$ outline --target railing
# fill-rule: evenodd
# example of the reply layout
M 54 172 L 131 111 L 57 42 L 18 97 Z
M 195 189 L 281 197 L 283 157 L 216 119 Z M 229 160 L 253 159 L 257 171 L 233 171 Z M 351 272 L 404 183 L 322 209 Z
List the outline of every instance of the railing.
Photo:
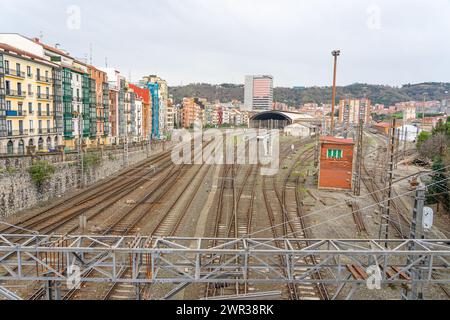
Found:
M 19 130 L 21 129 L 17 130 L 8 130 L 7 133 L 7 137 L 12 137 L 28 135 L 29 131 L 28 129 Z
M 24 110 L 6 110 L 6 116 L 9 117 L 22 117 L 27 115 L 27 112 Z
M 44 117 L 53 116 L 54 114 L 54 112 L 52 111 L 38 111 L 38 115 L 36 116 L 40 117 Z
M 25 72 L 23 72 L 19 70 L 10 69 L 6 69 L 5 72 L 6 75 L 14 76 L 16 77 L 25 78 Z
M 38 99 L 43 99 L 50 100 L 50 96 L 52 95 L 48 94 L 38 93 L 37 96 Z
M 51 77 L 45 77 L 40 75 L 36 75 L 36 81 L 49 83 L 53 80 L 52 79 Z
M 10 90 L 6 90 L 6 96 L 15 97 L 17 97 L 24 98 L 26 94 L 26 92 L 24 91 Z

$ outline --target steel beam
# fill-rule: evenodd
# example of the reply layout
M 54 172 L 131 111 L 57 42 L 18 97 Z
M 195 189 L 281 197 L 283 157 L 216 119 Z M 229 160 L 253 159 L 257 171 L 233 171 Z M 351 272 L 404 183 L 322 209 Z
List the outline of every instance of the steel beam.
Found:
M 450 240 L 429 240 L 417 239 L 413 240 L 319 239 L 272 239 L 184 238 L 180 237 L 168 238 L 104 236 L 88 236 L 28 235 L 18 234 L 16 235 L 0 235 L 0 281 L 42 281 L 71 282 L 74 278 L 66 270 L 68 266 L 76 266 L 79 271 L 79 282 L 101 282 L 139 284 L 164 283 L 215 283 L 242 284 L 250 282 L 255 284 L 270 283 L 284 283 L 359 284 L 366 284 L 366 279 L 353 278 L 347 267 L 350 265 L 363 271 L 375 264 L 382 268 L 381 284 L 412 284 L 412 270 L 421 270 L 425 276 L 414 283 L 450 283 L 450 273 Z M 306 263 L 304 257 L 313 256 L 320 262 L 314 264 Z M 324 270 L 322 279 L 311 279 L 311 275 Z M 129 267 L 131 278 L 119 271 Z M 442 273 L 438 279 L 432 276 L 437 272 Z

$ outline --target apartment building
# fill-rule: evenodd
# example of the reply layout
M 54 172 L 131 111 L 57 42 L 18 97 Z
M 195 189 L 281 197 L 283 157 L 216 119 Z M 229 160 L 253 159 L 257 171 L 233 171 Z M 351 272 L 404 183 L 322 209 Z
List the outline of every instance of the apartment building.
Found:
M 182 126 L 185 128 L 190 128 L 196 125 L 203 125 L 204 121 L 204 112 L 205 106 L 207 102 L 206 99 L 194 98 L 184 98 L 182 106 L 183 106 L 182 113 L 183 113 L 182 120 Z
M 354 125 L 359 123 L 360 115 L 366 124 L 370 123 L 371 119 L 371 103 L 369 99 L 341 99 L 339 105 L 339 122 L 344 123 L 348 125 Z
M 122 143 L 125 139 L 127 133 L 127 129 L 128 121 L 125 112 L 125 94 L 127 89 L 126 86 L 126 79 L 119 71 L 114 68 L 98 68 L 107 74 L 108 84 L 109 88 L 110 122 L 111 127 L 110 134 L 110 143 L 115 144 Z
M 91 136 L 95 138 L 97 145 L 102 145 L 107 144 L 107 140 L 109 133 L 109 89 L 107 73 L 91 65 L 88 65 L 88 72 L 90 77 L 93 82 L 94 88 L 95 101 L 91 101 L 91 107 L 90 111 L 93 113 L 95 108 L 95 114 L 91 115 L 91 119 L 96 119 L 96 121 L 91 121 L 90 125 L 91 127 Z
M 142 136 L 144 140 L 150 140 L 151 136 L 152 128 L 152 120 L 151 99 L 150 92 L 148 88 L 142 88 L 132 84 L 129 84 L 129 88 L 135 93 L 137 101 L 140 100 L 142 104 Z
M 273 106 L 273 77 L 268 75 L 250 75 L 245 77 L 244 100 L 244 111 L 264 111 L 271 110 Z
M 168 108 L 169 101 L 168 86 L 166 81 L 156 75 L 144 76 L 140 83 L 141 87 L 150 87 L 151 94 L 152 100 L 152 134 L 154 138 L 160 138 L 162 134 L 167 133 L 174 128 L 174 122 L 173 108 Z
M 24 154 L 28 152 L 54 150 L 62 141 L 60 126 L 62 122 L 57 123 L 56 118 L 61 116 L 58 101 L 54 96 L 59 92 L 54 90 L 54 81 L 59 79 L 53 76 L 59 72 L 58 66 L 40 56 L 5 43 L 0 43 L 0 151 L 10 154 Z M 33 48 L 31 41 L 28 46 L 36 52 L 40 48 Z M 0 41 L 7 40 L 11 43 L 15 42 L 0 37 Z

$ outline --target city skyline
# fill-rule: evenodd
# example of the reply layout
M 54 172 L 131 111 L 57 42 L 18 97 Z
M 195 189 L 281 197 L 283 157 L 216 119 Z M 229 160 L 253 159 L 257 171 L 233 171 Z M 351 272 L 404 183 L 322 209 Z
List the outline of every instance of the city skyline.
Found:
M 0 5 L 4 17 L 0 23 L 1 32 L 16 32 L 29 37 L 43 36 L 41 40 L 51 45 L 58 43 L 76 57 L 89 60 L 91 43 L 93 65 L 104 67 L 106 58 L 110 67 L 115 67 L 135 81 L 151 70 L 167 79 L 171 86 L 192 83 L 243 83 L 245 74 L 271 74 L 275 77 L 274 87 L 309 86 L 327 86 L 331 84 L 332 72 L 331 50 L 339 48 L 342 52 L 338 65 L 338 85 L 346 85 L 357 82 L 398 86 L 408 83 L 432 82 L 447 82 L 450 69 L 450 62 L 440 58 L 450 53 L 450 45 L 445 41 L 450 25 L 444 14 L 450 10 L 450 2 L 441 0 L 425 4 L 419 1 L 399 1 L 395 3 L 384 1 L 361 1 L 356 4 L 346 0 L 333 10 L 328 10 L 332 2 L 322 1 L 303 3 L 285 1 L 276 4 L 268 1 L 258 1 L 259 9 L 255 11 L 253 2 L 239 3 L 235 1 L 168 1 L 162 2 L 134 1 L 131 5 L 112 0 L 106 5 L 82 0 L 39 3 L 26 0 L 18 0 L 14 6 Z M 28 15 L 29 10 L 36 13 L 32 16 Z

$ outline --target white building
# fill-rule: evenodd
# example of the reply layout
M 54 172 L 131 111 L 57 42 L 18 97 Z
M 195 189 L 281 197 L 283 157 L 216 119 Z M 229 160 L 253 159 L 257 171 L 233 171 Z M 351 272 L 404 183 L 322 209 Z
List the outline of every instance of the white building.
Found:
M 399 140 L 401 141 L 416 142 L 417 138 L 421 131 L 418 127 L 411 125 L 404 125 L 396 129 L 397 130 L 397 134 L 399 134 Z
M 284 129 L 285 134 L 289 136 L 300 137 L 305 138 L 303 137 L 307 137 L 311 135 L 311 128 L 305 124 L 294 123 L 294 124 L 287 126 Z
M 73 111 L 77 113 L 78 114 L 82 114 L 83 110 L 82 97 L 82 86 L 83 78 L 81 74 L 73 72 L 72 75 L 71 83 L 72 91 L 72 103 Z M 72 120 L 72 125 L 75 138 L 79 137 L 80 131 L 79 132 L 80 127 L 79 118 L 75 117 Z
M 135 101 L 135 124 L 136 124 L 134 129 L 133 136 L 135 136 L 137 141 L 142 141 L 144 137 L 143 136 L 143 128 L 142 124 L 143 112 L 143 108 L 142 99 L 136 96 Z

